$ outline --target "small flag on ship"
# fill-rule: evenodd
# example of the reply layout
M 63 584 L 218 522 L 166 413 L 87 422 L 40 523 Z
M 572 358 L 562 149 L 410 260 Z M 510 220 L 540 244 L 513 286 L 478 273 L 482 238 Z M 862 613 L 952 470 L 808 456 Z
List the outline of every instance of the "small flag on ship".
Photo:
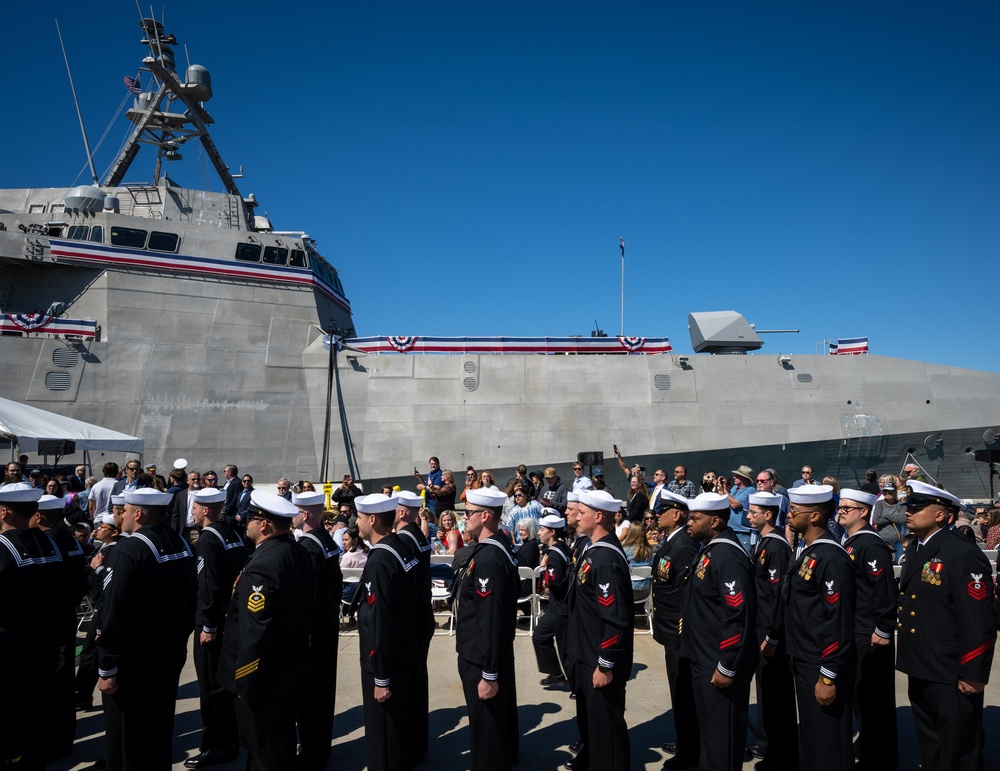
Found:
M 867 354 L 869 351 L 868 337 L 857 337 L 855 338 L 843 338 L 829 344 L 829 351 L 830 355 L 852 355 Z
M 138 77 L 134 79 L 128 76 L 124 76 L 124 83 L 127 89 L 135 95 L 139 95 L 141 92 L 140 82 Z

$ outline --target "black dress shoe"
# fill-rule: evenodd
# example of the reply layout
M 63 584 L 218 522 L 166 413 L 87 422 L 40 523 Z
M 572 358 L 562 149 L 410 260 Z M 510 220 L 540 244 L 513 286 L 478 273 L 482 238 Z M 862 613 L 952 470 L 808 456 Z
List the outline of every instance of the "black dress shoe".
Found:
M 665 760 L 661 768 L 665 771 L 675 771 L 679 769 L 683 769 L 696 768 L 698 765 L 698 761 L 693 759 L 682 757 L 684 756 L 675 756 L 666 760 Z
M 661 746 L 661 750 L 666 753 L 671 754 L 676 754 L 677 750 L 677 746 L 676 743 L 666 743 Z
M 589 764 L 579 758 L 575 758 L 565 762 L 564 767 L 569 771 L 585 771 L 589 768 Z
M 235 749 L 225 749 L 215 748 L 199 753 L 199 754 L 184 761 L 184 767 L 192 769 L 207 768 L 207 767 L 229 763 L 235 759 L 238 753 Z
M 541 680 L 541 685 L 546 686 L 554 685 L 564 683 L 566 682 L 566 678 L 561 674 L 555 675 L 550 675 Z
M 568 746 L 568 750 L 575 755 L 580 753 L 584 746 L 584 741 L 580 740 Z
M 764 753 L 756 746 L 746 747 L 746 751 L 752 758 L 760 760 L 764 758 Z

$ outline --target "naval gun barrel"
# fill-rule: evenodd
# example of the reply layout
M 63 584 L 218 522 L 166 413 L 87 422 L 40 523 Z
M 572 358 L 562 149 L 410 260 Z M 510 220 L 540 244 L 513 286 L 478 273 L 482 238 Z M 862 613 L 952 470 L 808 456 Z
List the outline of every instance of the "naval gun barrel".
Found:
M 801 331 L 798 329 L 786 329 L 764 330 L 754 329 L 759 334 L 782 333 L 798 333 Z

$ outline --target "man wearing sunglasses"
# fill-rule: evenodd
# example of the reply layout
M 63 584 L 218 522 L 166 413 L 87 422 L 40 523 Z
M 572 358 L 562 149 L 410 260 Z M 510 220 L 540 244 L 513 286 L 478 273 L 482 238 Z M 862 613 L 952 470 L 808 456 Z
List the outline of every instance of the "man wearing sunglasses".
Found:
M 990 675 L 996 638 L 995 589 L 990 563 L 976 544 L 951 530 L 949 525 L 960 509 L 962 501 L 945 490 L 912 479 L 907 482 L 906 523 L 917 539 L 907 547 L 899 584 L 897 669 L 908 675 L 908 695 L 913 715 L 923 769 L 983 769 L 983 692 Z

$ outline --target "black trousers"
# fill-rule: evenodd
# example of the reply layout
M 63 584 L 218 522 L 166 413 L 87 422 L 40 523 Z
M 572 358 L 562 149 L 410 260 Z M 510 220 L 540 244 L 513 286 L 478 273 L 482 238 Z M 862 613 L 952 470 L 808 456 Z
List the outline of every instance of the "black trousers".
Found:
M 871 647 L 871 635 L 855 637 L 858 656 L 854 711 L 859 732 L 860 763 L 862 768 L 883 771 L 898 767 L 898 738 L 895 697 L 895 646 L 892 640 L 887 646 Z
M 296 757 L 295 708 L 298 700 L 287 702 L 278 698 L 252 707 L 246 700 L 235 698 L 234 705 L 240 741 L 247 752 L 246 771 L 289 771 L 295 768 Z
M 96 644 L 96 636 L 97 620 L 96 615 L 87 623 L 87 631 L 82 646 L 75 681 L 75 702 L 82 704 L 92 704 L 95 688 L 99 679 Z M 66 661 L 70 661 L 69 656 Z
M 790 659 L 783 651 L 783 647 L 770 658 L 760 655 L 755 675 L 756 680 L 757 715 L 756 726 L 757 745 L 768 767 L 779 769 L 789 769 L 798 766 L 798 741 L 796 721 L 796 697 Z
M 323 639 L 314 638 L 309 655 L 309 677 L 305 681 L 297 714 L 298 734 L 301 750 L 298 761 L 301 771 L 318 771 L 325 767 L 331 753 L 335 707 L 338 641 L 335 631 L 326 630 L 327 637 Z
M 103 694 L 107 764 L 108 771 L 168 771 L 171 767 L 174 718 L 180 671 L 143 662 L 130 667 L 120 666 L 116 682 L 119 689 L 112 695 Z
M 478 685 L 481 679 L 481 668 L 459 657 L 458 668 L 469 713 L 470 735 L 470 771 L 505 771 L 517 762 L 519 738 L 513 658 L 501 666 L 498 681 L 498 694 L 491 699 L 483 700 L 478 697 Z
M 690 659 L 682 658 L 678 648 L 664 647 L 665 660 L 672 714 L 675 730 L 676 756 L 690 761 L 692 765 L 696 765 L 700 755 L 700 729 L 695 706 Z
M 193 657 L 199 689 L 200 710 L 203 726 L 199 750 L 231 750 L 239 747 L 239 741 L 234 708 L 234 696 L 220 685 L 217 678 L 223 646 L 223 636 L 220 631 L 210 645 L 200 645 L 198 630 L 193 636 Z
M 722 689 L 715 686 L 710 682 L 717 665 L 691 661 L 691 674 L 697 719 L 702 728 L 700 746 L 699 768 L 715 771 L 738 771 L 742 769 L 745 750 L 751 674 L 738 673 L 732 685 Z
M 922 771 L 981 771 L 984 767 L 983 755 L 984 737 L 983 718 L 984 692 L 965 697 L 957 688 L 957 683 L 945 684 L 931 682 L 910 676 L 908 680 L 908 695 L 912 710 L 920 754 Z
M 598 690 L 593 687 L 594 666 L 577 662 L 574 666 L 574 677 L 578 706 L 582 701 L 584 709 L 577 714 L 582 723 L 581 732 L 585 746 L 578 757 L 582 766 L 603 771 L 628 771 L 630 767 L 630 746 L 627 727 L 624 716 L 627 679 L 631 673 L 614 671 L 612 683 Z
M 411 724 L 409 731 L 409 737 L 411 750 L 410 761 L 412 765 L 420 765 L 428 751 L 429 717 L 429 681 L 427 667 L 430 643 L 430 637 L 420 641 L 417 653 L 407 669 L 407 698 L 410 705 Z
M 568 626 L 568 617 L 550 610 L 541 617 L 534 629 L 532 639 L 533 646 L 538 666 L 540 672 L 546 675 L 560 675 L 564 674 L 560 661 L 560 652 L 565 651 Z
M 793 669 L 805 768 L 815 771 L 838 771 L 854 768 L 853 743 L 853 686 L 855 674 L 853 664 L 840 671 L 836 680 L 836 694 L 833 704 L 822 707 L 815 698 L 815 686 L 820 677 L 818 664 L 793 659 Z
M 412 739 L 410 735 L 410 719 L 414 706 L 409 704 L 405 679 L 401 682 L 390 685 L 391 698 L 381 704 L 374 699 L 374 674 L 361 670 L 361 682 L 364 716 L 364 735 L 367 771 L 408 771 L 411 767 Z

